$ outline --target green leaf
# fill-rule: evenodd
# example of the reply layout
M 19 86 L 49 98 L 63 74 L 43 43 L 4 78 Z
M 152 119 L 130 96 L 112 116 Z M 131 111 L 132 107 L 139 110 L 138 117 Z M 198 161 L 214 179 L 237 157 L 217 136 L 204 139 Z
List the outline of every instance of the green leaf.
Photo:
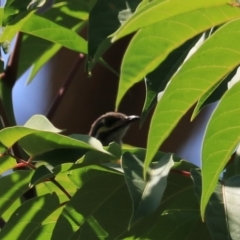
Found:
M 177 163 L 176 171 L 171 170 L 168 176 L 168 183 L 161 202 L 159 208 L 151 215 L 142 219 L 134 226 L 132 228 L 128 234 L 119 237 L 119 239 L 136 239 L 136 235 L 140 239 L 144 240 L 147 239 L 163 239 L 167 240 L 184 239 L 187 235 L 188 239 L 200 240 L 204 239 L 208 240 L 212 239 L 207 229 L 206 224 L 202 223 L 200 216 L 199 205 L 193 191 L 193 184 L 191 178 L 185 173 L 191 168 L 195 167 L 191 164 L 184 161 Z M 126 238 L 126 236 L 132 236 L 132 238 Z
M 29 189 L 29 183 L 33 172 L 31 171 L 23 170 L 25 171 L 18 171 L 10 173 L 10 174 L 0 178 L 0 183 L 1 187 L 0 192 L 0 214 L 4 213 L 21 195 Z
M 56 133 L 48 132 L 41 131 L 36 133 L 26 135 L 26 136 L 20 139 L 19 143 L 22 148 L 31 156 L 34 156 L 46 152 L 57 149 L 68 148 L 82 148 L 90 150 L 94 150 L 102 152 L 106 154 L 111 154 L 104 150 L 102 145 L 100 141 L 92 137 L 85 135 L 77 135 L 79 136 L 79 140 L 74 139 L 70 137 L 62 135 Z
M 32 15 L 25 24 L 21 27 L 21 31 L 28 34 L 36 36 L 61 45 L 72 50 L 83 53 L 87 53 L 87 42 L 75 32 L 67 28 L 61 26 L 49 20 L 42 17 L 36 15 Z
M 141 119 L 141 123 L 142 125 L 144 121 L 149 112 L 157 103 L 158 98 L 158 94 L 163 91 L 172 76 L 180 66 L 183 62 L 187 55 L 189 51 L 193 46 L 193 45 L 199 38 L 198 34 L 197 36 L 187 41 L 175 50 L 169 54 L 165 60 L 153 71 L 146 76 L 145 78 L 146 94 L 144 106 L 142 112 Z
M 68 177 L 77 188 L 81 188 L 87 181 L 91 180 L 96 177 L 99 177 L 100 175 L 104 175 L 108 173 L 116 174 L 120 174 L 118 172 L 111 169 L 107 168 L 103 166 L 96 165 L 93 165 L 89 166 L 84 166 L 81 168 L 71 171 L 68 175 Z M 122 175 L 121 173 L 120 175 Z
M 16 0 L 7 0 L 6 2 L 5 0 L 4 11 L 4 25 L 12 24 L 11 23 L 16 16 L 19 16 L 19 13 L 23 13 L 26 12 L 27 8 L 28 3 L 29 5 L 29 0 L 24 0 L 20 1 Z
M 16 164 L 16 160 L 10 156 L 6 155 L 4 155 L 0 157 L 0 175 L 9 170 L 13 168 Z
M 166 59 L 170 52 L 182 45 L 184 42 L 214 26 L 225 22 L 240 16 L 240 12 L 233 8 L 231 8 L 226 4 L 211 8 L 211 7 L 205 9 L 205 3 L 201 2 L 203 5 L 203 9 L 193 9 L 189 12 L 179 15 L 174 15 L 159 22 L 139 30 L 133 38 L 127 49 L 122 62 L 118 94 L 116 102 L 116 106 L 119 106 L 121 100 L 129 88 L 141 80 L 149 73 L 156 69 L 159 64 Z M 174 0 L 172 1 L 168 1 L 164 6 L 171 3 L 173 5 Z M 168 14 L 174 10 L 169 8 L 166 13 Z M 188 7 L 192 8 L 195 4 L 189 3 Z M 143 54 L 142 49 L 149 54 Z M 185 5 L 186 1 L 180 3 Z M 156 15 L 161 16 L 159 12 Z M 175 4 L 179 5 L 179 1 Z M 181 10 L 186 9 L 182 7 Z
M 29 20 L 33 14 L 33 12 L 25 12 L 18 14 L 16 18 L 10 23 L 12 24 L 5 27 L 3 32 L 0 37 L 0 42 L 11 42 L 11 41 L 14 37 L 22 28 Z
M 42 221 L 56 209 L 58 208 L 60 204 L 57 195 L 53 193 L 54 194 L 49 194 L 35 198 L 29 200 L 19 207 L 14 213 L 9 220 L 0 233 L 0 239 L 28 239 L 34 231 L 36 229 L 42 224 Z
M 53 125 L 45 116 L 41 115 L 33 115 L 24 125 L 25 127 L 34 129 L 39 130 L 52 132 L 57 133 L 59 133 L 63 131 L 59 129 L 53 126 Z
M 56 166 L 60 164 L 68 162 L 69 163 L 74 163 L 88 151 L 87 149 L 65 148 L 58 148 L 60 149 L 56 149 L 49 151 L 45 152 L 34 157 L 33 161 L 41 162 L 42 161 L 47 163 L 51 165 L 52 166 Z
M 148 138 L 148 148 L 145 164 L 145 172 L 148 166 L 159 147 L 168 136 L 181 118 L 191 106 L 218 82 L 240 63 L 239 56 L 240 47 L 237 41 L 233 41 L 233 39 L 237 39 L 240 20 L 235 20 L 225 25 L 213 34 L 187 62 L 182 67 L 173 77 L 170 82 L 156 108 L 151 123 Z M 205 176 L 203 172 L 203 180 Z M 203 184 L 203 189 L 206 187 Z M 208 189 L 211 189 L 208 184 Z
M 214 102 L 219 100 L 227 90 L 229 81 L 233 78 L 236 73 L 236 69 L 234 69 L 229 75 L 220 82 L 219 82 L 215 85 L 198 100 L 196 107 L 195 107 L 191 117 L 191 121 L 195 119 L 195 118 L 202 109 L 207 105 Z
M 158 162 L 152 162 L 148 171 L 148 179 L 144 182 L 143 175 L 143 165 L 144 155 L 140 159 L 138 155 L 133 155 L 129 152 L 123 153 L 122 162 L 124 173 L 125 179 L 132 199 L 133 207 L 133 214 L 129 224 L 129 228 L 138 221 L 142 218 L 154 212 L 158 207 L 160 203 L 166 187 L 167 183 L 167 177 L 170 169 L 173 165 L 173 162 L 171 154 L 167 154 L 162 157 L 156 156 L 154 160 Z
M 194 2 L 194 3 L 190 0 L 181 1 L 175 0 L 168 1 L 164 0 L 156 0 L 139 9 L 126 23 L 121 26 L 115 34 L 113 41 L 115 41 L 122 37 L 139 29 L 170 18 L 174 16 L 185 16 L 190 15 L 195 11 L 202 12 L 205 16 L 205 11 L 212 9 L 214 15 L 221 12 L 223 9 L 227 16 L 227 11 L 235 12 L 239 14 L 239 10 L 237 8 L 233 8 L 228 5 L 229 2 L 225 0 L 213 1 L 215 0 L 207 0 Z M 206 15 L 207 20 L 212 15 Z
M 126 19 L 130 17 L 132 13 L 135 9 L 140 1 L 140 0 L 123 1 L 115 0 L 102 0 L 101 2 L 97 1 L 90 13 L 89 18 L 89 28 L 88 37 L 89 41 L 88 47 L 89 55 L 88 62 L 87 71 L 91 71 L 92 68 L 96 63 L 102 55 L 111 45 L 110 39 L 108 39 L 108 36 L 118 29 L 121 25 L 121 21 L 126 21 Z
M 225 214 L 224 203 L 225 201 L 223 196 L 224 186 L 223 186 L 219 183 L 211 197 L 206 209 L 205 217 L 205 221 L 211 234 L 213 240 L 214 239 L 222 239 L 222 240 L 226 239 L 230 239 L 230 237 L 227 224 L 227 219 Z M 194 185 L 195 190 L 194 190 L 199 202 L 200 202 L 201 198 L 202 185 L 200 172 L 195 169 L 191 170 L 191 175 L 193 179 Z
M 28 135 L 40 131 L 38 130 L 47 131 L 58 132 L 62 131 L 56 128 L 51 124 L 47 118 L 41 115 L 35 115 L 29 119 L 26 123 L 24 127 L 18 126 L 5 128 L 0 131 L 0 140 L 3 145 L 9 148 L 10 147 L 16 142 L 20 139 Z
M 63 173 L 71 172 L 71 174 L 70 174 L 74 179 L 75 174 L 78 174 L 75 172 L 78 172 L 79 168 L 83 168 L 86 165 L 77 163 L 78 164 L 69 163 L 65 163 L 54 167 L 55 168 L 49 169 L 46 165 L 42 165 L 35 170 L 32 176 L 30 183 L 31 187 L 50 178 L 51 178 Z M 115 172 L 104 168 L 99 167 L 98 170 L 106 171 L 111 172 Z
M 56 220 L 55 222 L 48 223 L 40 225 L 39 227 L 35 229 L 35 231 L 30 235 L 32 236 L 29 236 L 28 240 L 43 240 L 41 239 L 49 240 L 51 239 L 52 233 L 55 226 L 55 225 Z
M 240 177 L 239 175 L 228 179 L 224 182 L 223 189 L 223 191 L 226 215 L 227 215 L 226 219 L 228 223 L 228 227 L 230 235 L 231 235 L 231 239 L 236 240 L 240 238 L 239 228 L 240 221 L 239 217 L 240 211 L 239 205 L 240 185 Z
M 0 7 L 0 28 L 2 28 L 3 24 L 2 24 L 4 13 L 4 8 Z
M 237 145 L 240 141 L 240 137 L 238 133 L 240 132 L 240 113 L 238 101 L 235 101 L 240 93 L 240 82 L 238 82 L 224 95 L 216 109 L 213 114 L 207 127 L 204 139 L 202 151 L 202 169 L 203 189 L 201 203 L 201 213 L 203 217 L 204 215 L 205 208 L 210 197 L 216 186 L 219 177 L 226 164 L 230 158 Z
M 103 239 L 110 235 L 112 240 L 122 231 L 127 228 L 127 223 L 130 216 L 129 213 L 129 209 L 131 209 L 130 202 L 126 186 L 124 183 L 124 178 L 118 174 L 114 174 L 107 172 L 97 171 L 93 169 L 92 170 L 95 177 L 89 180 L 86 170 L 83 168 L 79 178 L 82 182 L 81 187 L 67 204 L 63 210 L 60 216 L 53 232 L 52 239 L 59 239 L 60 235 L 64 239 L 72 239 L 73 235 L 78 232 L 78 238 L 85 239 Z M 87 177 L 87 182 L 82 176 L 82 174 Z M 87 173 L 90 173 L 90 168 Z

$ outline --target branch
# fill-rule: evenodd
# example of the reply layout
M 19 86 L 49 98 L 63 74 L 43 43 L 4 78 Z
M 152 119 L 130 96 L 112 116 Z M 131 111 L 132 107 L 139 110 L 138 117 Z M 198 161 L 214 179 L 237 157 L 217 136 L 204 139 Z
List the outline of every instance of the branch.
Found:
M 46 115 L 46 116 L 49 120 L 52 119 L 57 109 L 63 98 L 70 86 L 79 69 L 79 67 L 83 62 L 85 56 L 83 54 L 79 54 L 78 57 L 64 82 L 63 83 L 51 105 Z

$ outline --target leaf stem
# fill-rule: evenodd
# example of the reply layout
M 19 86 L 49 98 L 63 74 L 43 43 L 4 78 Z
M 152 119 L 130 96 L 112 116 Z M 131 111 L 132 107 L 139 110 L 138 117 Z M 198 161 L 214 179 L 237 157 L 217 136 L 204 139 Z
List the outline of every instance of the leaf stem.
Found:
M 66 190 L 59 182 L 54 179 L 56 178 L 49 178 L 49 180 L 57 186 L 70 200 L 72 197 Z

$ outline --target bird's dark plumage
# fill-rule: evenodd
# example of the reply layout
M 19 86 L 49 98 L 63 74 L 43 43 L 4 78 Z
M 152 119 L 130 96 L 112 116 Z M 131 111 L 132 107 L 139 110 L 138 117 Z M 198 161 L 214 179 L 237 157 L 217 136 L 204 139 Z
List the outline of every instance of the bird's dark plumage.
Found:
M 140 118 L 138 117 L 140 116 L 132 115 L 128 116 L 122 113 L 116 112 L 109 112 L 99 117 L 92 125 L 90 130 L 89 135 L 94 137 L 101 141 L 103 145 L 107 145 L 113 141 L 118 143 L 121 144 L 122 139 L 128 129 L 129 125 L 134 121 Z

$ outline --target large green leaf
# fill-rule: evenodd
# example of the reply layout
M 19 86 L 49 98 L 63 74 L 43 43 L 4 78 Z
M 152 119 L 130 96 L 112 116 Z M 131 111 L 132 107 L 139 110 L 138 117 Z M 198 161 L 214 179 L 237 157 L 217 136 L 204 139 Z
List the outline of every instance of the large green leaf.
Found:
M 143 162 L 145 155 L 145 151 L 137 151 L 134 155 L 128 152 L 124 153 L 122 159 L 122 167 L 123 165 L 125 179 L 131 196 L 133 205 L 133 214 L 129 224 L 129 228 L 138 221 L 142 218 L 154 212 L 159 206 L 167 184 L 167 177 L 170 169 L 173 165 L 171 154 L 167 154 L 163 156 L 161 153 L 155 157 L 154 161 L 158 162 L 152 162 L 148 171 L 148 179 L 145 181 L 142 174 L 143 170 Z
M 54 194 L 49 194 L 35 198 L 29 200 L 19 207 L 13 214 L 9 220 L 0 233 L 0 239 L 28 239 L 34 231 L 36 229 L 40 226 L 45 218 L 49 215 L 56 209 L 58 208 L 60 204 L 57 195 L 53 193 Z
M 208 40 L 204 42 L 200 49 L 192 56 L 172 78 L 156 108 L 151 123 L 148 138 L 148 149 L 145 164 L 145 171 L 159 147 L 168 136 L 181 118 L 191 106 L 218 82 L 240 63 L 240 46 L 237 41 L 233 40 L 238 38 L 238 31 L 240 23 L 240 20 L 235 20 L 225 25 L 213 34 Z M 203 172 L 203 180 L 205 177 L 205 172 Z M 208 190 L 212 189 L 208 185 Z M 205 189 L 205 183 L 202 188 Z M 206 197 L 204 193 L 202 197 Z
M 194 11 L 198 10 L 198 11 L 203 13 L 213 8 L 215 12 L 218 13 L 225 8 L 227 12 L 232 8 L 228 5 L 229 1 L 225 0 L 219 0 L 217 1 L 213 0 L 209 0 L 197 1 L 193 2 L 190 0 L 181 1 L 177 0 L 172 0 L 168 1 L 164 0 L 155 0 L 141 8 L 124 24 L 121 26 L 115 34 L 113 41 L 115 41 L 120 38 L 139 29 L 161 21 L 167 19 L 169 19 L 174 16 L 178 16 L 182 15 L 182 16 L 190 14 Z M 233 11 L 240 12 L 236 7 Z M 210 16 L 206 16 L 206 20 Z M 195 28 L 197 25 L 195 23 Z M 194 21 L 196 23 L 195 18 Z
M 60 216 L 53 232 L 52 239 L 59 239 L 60 237 L 64 239 L 70 239 L 74 234 L 78 232 L 78 238 L 83 239 L 103 239 L 109 235 L 110 235 L 112 239 L 122 231 L 127 228 L 128 220 L 130 216 L 131 202 L 129 196 L 127 196 L 127 189 L 122 175 L 99 171 L 88 168 L 86 169 L 82 168 L 78 179 L 82 180 L 82 186 L 76 193 L 63 210 Z M 95 176 L 89 180 L 88 174 Z M 118 203 L 121 197 L 121 204 Z M 82 174 L 86 176 L 82 179 Z
M 68 148 L 82 148 L 90 150 L 95 150 L 108 154 L 112 155 L 104 149 L 100 141 L 94 138 L 87 135 L 79 135 L 79 140 L 74 139 L 70 137 L 62 135 L 56 133 L 48 132 L 41 131 L 36 133 L 29 134 L 22 138 L 19 142 L 20 146 L 31 156 L 34 156 L 46 152 L 57 149 Z M 26 130 L 25 128 L 22 130 Z
M 57 133 L 57 132 L 61 132 L 61 130 L 54 127 L 51 123 L 45 116 L 41 115 L 34 115 L 25 123 L 24 127 L 22 127 L 18 126 L 5 128 L 0 131 L 0 140 L 3 145 L 9 148 L 10 147 L 17 141 L 23 137 L 29 134 L 34 133 L 40 131 L 49 131 Z
M 36 36 L 61 45 L 72 50 L 83 53 L 87 53 L 87 42 L 75 32 L 69 29 L 63 27 L 49 20 L 42 17 L 36 15 L 32 15 L 24 24 L 21 28 L 20 30 L 25 33 Z
M 21 195 L 29 189 L 29 183 L 33 172 L 25 170 L 26 171 L 19 171 L 13 172 L 10 174 L 0 178 L 0 187 L 1 185 L 0 194 L 0 214 L 4 213 Z
M 240 121 L 240 113 L 238 97 L 240 93 L 240 82 L 238 82 L 224 95 L 212 116 L 208 125 L 207 128 L 204 139 L 202 153 L 202 168 L 203 190 L 201 202 L 201 212 L 203 217 L 204 215 L 205 208 L 210 197 L 216 186 L 219 177 L 226 164 L 230 158 L 237 145 L 240 141 L 240 135 L 239 137 L 240 127 L 239 123 Z
M 200 2 L 205 6 L 202 9 L 197 8 L 185 13 L 186 14 L 174 15 L 165 19 L 161 19 L 161 21 L 139 30 L 130 43 L 122 61 L 121 72 L 118 95 L 116 101 L 116 105 L 119 106 L 121 100 L 129 88 L 143 79 L 143 77 L 155 69 L 168 55 L 172 51 L 181 45 L 189 39 L 212 27 L 236 18 L 240 16 L 240 12 L 233 8 L 231 8 L 226 4 L 218 6 L 206 8 L 204 3 Z M 169 9 L 165 9 L 168 13 L 172 11 L 170 3 L 177 2 L 175 1 L 168 1 L 169 5 Z M 195 6 L 191 2 L 189 6 Z M 181 3 L 185 6 L 186 1 Z M 157 15 L 161 16 L 158 11 Z

